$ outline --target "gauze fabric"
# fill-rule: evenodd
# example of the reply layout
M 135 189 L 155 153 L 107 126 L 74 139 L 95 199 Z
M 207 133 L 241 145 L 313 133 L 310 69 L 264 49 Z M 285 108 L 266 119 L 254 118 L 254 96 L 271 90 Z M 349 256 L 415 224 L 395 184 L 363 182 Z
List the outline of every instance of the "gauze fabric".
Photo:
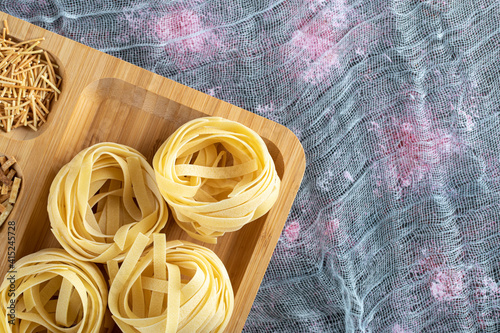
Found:
M 189 86 L 287 126 L 300 138 L 307 156 L 306 174 L 243 331 L 248 332 L 378 332 L 403 333 L 432 332 L 500 332 L 500 89 L 500 2 L 493 0 L 270 0 L 142 1 L 108 0 L 68 1 L 51 0 L 1 0 L 0 10 Z

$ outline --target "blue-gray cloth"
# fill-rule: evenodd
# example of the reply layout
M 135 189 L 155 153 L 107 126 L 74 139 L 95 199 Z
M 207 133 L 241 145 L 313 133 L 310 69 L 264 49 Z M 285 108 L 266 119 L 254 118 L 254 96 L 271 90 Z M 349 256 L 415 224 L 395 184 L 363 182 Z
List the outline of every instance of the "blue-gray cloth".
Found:
M 500 1 L 488 0 L 279 0 L 187 0 L 169 1 L 81 0 L 1 0 L 0 10 L 209 94 L 289 127 L 304 145 L 307 161 L 305 177 L 245 326 L 244 332 L 386 332 L 394 333 L 441 332 L 500 332 Z

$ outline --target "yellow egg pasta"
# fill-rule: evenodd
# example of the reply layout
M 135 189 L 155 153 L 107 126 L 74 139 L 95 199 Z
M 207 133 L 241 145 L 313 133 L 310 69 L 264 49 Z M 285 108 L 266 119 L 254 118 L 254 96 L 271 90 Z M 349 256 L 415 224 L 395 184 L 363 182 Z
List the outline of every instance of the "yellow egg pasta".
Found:
M 152 234 L 161 230 L 168 220 L 168 209 L 157 187 L 153 169 L 139 152 L 127 146 L 114 143 L 98 143 L 80 152 L 66 165 L 57 174 L 51 186 L 48 201 L 48 211 L 53 233 L 60 243 L 71 255 L 80 260 L 104 263 L 112 259 L 123 260 L 139 232 L 148 236 L 152 243 Z
M 139 234 L 131 249 L 121 265 L 116 261 L 109 261 L 107 265 L 111 283 L 109 291 L 108 305 L 115 321 L 124 333 L 163 333 L 222 332 L 229 322 L 234 306 L 234 295 L 227 271 L 219 258 L 210 250 L 202 246 L 183 241 L 166 241 L 165 234 L 155 234 L 153 248 L 142 255 L 149 241 L 149 237 Z
M 0 328 L 3 333 L 31 333 L 46 332 L 69 333 L 98 333 L 111 332 L 114 324 L 106 307 L 107 303 L 108 289 L 104 278 L 95 264 L 76 260 L 65 251 L 61 249 L 45 249 L 22 258 L 15 263 L 15 269 L 7 273 L 0 287 Z
M 279 192 L 280 182 L 274 163 L 262 138 L 252 130 L 239 123 L 218 117 L 205 117 L 193 120 L 180 127 L 167 139 L 154 156 L 153 166 L 160 191 L 172 210 L 176 223 L 193 238 L 210 243 L 216 243 L 218 237 L 225 233 L 237 230 L 268 212 L 276 200 Z

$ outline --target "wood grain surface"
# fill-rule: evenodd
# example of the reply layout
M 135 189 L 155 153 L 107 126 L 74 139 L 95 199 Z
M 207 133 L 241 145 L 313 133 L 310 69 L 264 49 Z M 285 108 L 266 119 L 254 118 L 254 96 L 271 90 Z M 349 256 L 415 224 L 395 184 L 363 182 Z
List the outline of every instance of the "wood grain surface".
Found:
M 9 133 L 0 132 L 0 153 L 14 155 L 23 173 L 23 194 L 9 219 L 16 222 L 16 259 L 46 247 L 60 247 L 51 232 L 47 211 L 47 201 L 50 185 L 57 172 L 81 150 L 98 142 L 111 141 L 131 146 L 144 154 L 150 163 L 155 152 L 168 136 L 180 126 L 191 119 L 212 115 L 237 121 L 253 129 L 264 139 L 273 158 L 282 183 L 277 202 L 267 214 L 236 232 L 226 234 L 214 245 L 204 244 L 189 237 L 170 219 L 164 230 L 168 239 L 185 239 L 211 248 L 223 261 L 228 271 L 235 292 L 235 311 L 226 332 L 240 332 L 243 327 L 301 182 L 305 167 L 305 157 L 301 144 L 291 131 L 283 126 L 230 104 L 63 37 L 0 12 L 0 21 L 8 20 L 12 37 L 22 40 L 45 37 L 40 46 L 55 58 L 63 78 L 61 93 L 58 101 L 54 102 L 47 122 L 36 132 L 21 127 Z M 7 253 L 7 222 L 0 230 L 0 266 L 2 278 L 8 270 Z

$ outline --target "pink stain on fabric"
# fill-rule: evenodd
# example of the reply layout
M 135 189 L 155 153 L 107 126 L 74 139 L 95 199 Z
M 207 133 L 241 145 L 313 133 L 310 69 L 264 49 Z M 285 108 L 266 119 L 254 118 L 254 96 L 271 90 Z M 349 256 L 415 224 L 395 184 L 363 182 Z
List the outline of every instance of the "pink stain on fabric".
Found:
M 487 276 L 483 279 L 483 281 L 484 285 L 494 294 L 498 294 L 500 293 L 500 289 L 498 285 L 491 277 Z
M 315 11 L 323 7 L 327 4 L 327 0 L 309 0 L 309 6 L 308 6 L 310 10 Z
M 475 123 L 471 115 L 467 114 L 464 111 L 463 115 L 465 118 L 466 123 L 466 127 L 467 131 L 472 131 L 475 125 Z
M 450 134 L 443 130 L 434 129 L 430 129 L 422 125 L 417 125 L 408 120 L 401 120 L 391 117 L 389 122 L 383 125 L 378 124 L 370 127 L 368 130 L 374 131 L 379 135 L 380 139 L 379 149 L 384 158 L 382 168 L 389 188 L 400 191 L 405 188 L 411 187 L 416 184 L 429 175 L 432 168 L 439 164 L 444 156 L 453 152 L 457 152 L 461 149 L 458 140 Z
M 352 176 L 349 171 L 345 170 L 347 171 L 344 171 L 343 176 L 348 180 L 351 182 L 354 182 L 354 180 Z
M 326 52 L 331 46 L 332 42 L 328 38 L 324 38 L 316 35 L 317 31 L 305 31 L 298 30 L 293 33 L 291 42 L 294 46 L 304 50 L 308 58 L 314 61 Z
M 260 105 L 260 104 L 256 107 L 256 111 L 260 113 L 269 113 L 275 111 L 275 106 L 274 108 L 273 102 L 269 102 L 271 103 L 264 105 Z
M 284 234 L 286 238 L 289 242 L 294 242 L 299 237 L 300 229 L 300 225 L 298 222 L 294 221 L 293 220 L 285 229 Z
M 451 269 L 448 270 L 440 271 L 435 275 L 430 287 L 431 295 L 436 299 L 440 301 L 449 301 L 456 297 L 462 293 L 464 289 L 464 284 L 463 280 L 464 276 L 462 272 Z
M 222 89 L 222 87 L 220 86 L 215 86 L 217 87 L 210 88 L 207 90 L 207 94 L 213 97 L 215 97 L 217 92 L 218 91 Z
M 327 238 L 333 239 L 339 228 L 340 222 L 341 221 L 337 218 L 334 219 L 327 222 L 326 227 L 324 233 L 329 237 Z
M 462 109 L 459 109 L 457 113 L 464 118 L 465 122 L 465 126 L 467 131 L 469 131 L 469 132 L 473 130 L 476 124 L 473 118 L 473 116 L 477 116 L 472 111 L 472 115 L 469 114 Z M 455 110 L 455 106 L 454 105 L 450 103 L 450 106 L 451 110 Z
M 163 41 L 168 41 L 174 39 L 181 39 L 176 44 L 180 51 L 200 52 L 206 49 L 208 39 L 213 38 L 213 33 L 206 31 L 199 15 L 191 10 L 184 10 L 180 12 L 170 13 L 158 19 L 155 28 L 158 38 Z
M 344 0 L 336 0 L 330 8 L 323 8 L 325 2 L 311 1 L 311 9 L 315 10 L 322 7 L 321 12 L 317 14 L 314 20 L 306 24 L 293 33 L 290 45 L 300 54 L 300 59 L 307 65 L 301 77 L 304 81 L 315 84 L 319 83 L 329 76 L 334 68 L 340 68 L 338 41 L 347 33 L 348 23 L 347 14 L 349 9 L 346 5 Z
M 413 332 L 409 330 L 405 330 L 402 326 L 397 323 L 393 326 L 392 331 L 392 333 L 411 333 Z
M 142 33 L 146 29 L 150 29 L 150 18 L 151 14 L 149 11 L 142 9 L 136 9 L 138 10 L 125 11 L 120 19 L 127 23 L 128 29 L 123 29 L 125 30 L 123 35 L 121 38 L 124 40 L 131 37 L 128 35 L 136 35 Z
M 500 296 L 500 288 L 496 282 L 489 276 L 484 276 L 482 279 L 480 286 L 477 291 L 477 296 L 486 297 L 498 297 L 499 294 Z
M 339 56 L 336 49 L 328 50 L 322 58 L 312 64 L 304 71 L 303 76 L 304 81 L 315 84 L 319 83 L 331 74 L 333 68 L 340 67 Z

